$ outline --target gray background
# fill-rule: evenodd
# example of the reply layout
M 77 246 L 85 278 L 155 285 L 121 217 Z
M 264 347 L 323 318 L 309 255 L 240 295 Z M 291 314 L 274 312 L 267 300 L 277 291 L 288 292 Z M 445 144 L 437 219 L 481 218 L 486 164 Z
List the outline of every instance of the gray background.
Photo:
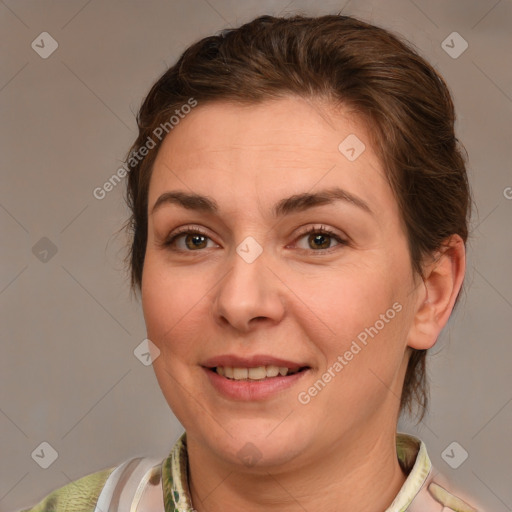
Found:
M 0 407 L 0 511 L 8 511 L 31 505 L 52 490 L 82 476 L 138 455 L 165 457 L 183 430 L 166 405 L 150 366 L 144 366 L 132 352 L 146 336 L 140 305 L 129 293 L 123 258 L 124 235 L 115 234 L 127 217 L 120 184 L 101 201 L 91 195 L 94 188 L 102 185 L 118 168 L 136 134 L 134 115 L 150 86 L 191 42 L 229 26 L 236 26 L 260 14 L 303 12 L 311 15 L 338 12 L 355 15 L 405 35 L 445 77 L 453 94 L 458 115 L 457 134 L 469 151 L 469 172 L 478 209 L 473 218 L 465 295 L 429 359 L 432 396 L 432 411 L 418 427 L 401 420 L 399 429 L 418 434 L 426 443 L 433 463 L 453 481 L 465 487 L 491 511 L 512 510 L 512 388 L 511 384 L 512 274 L 510 270 L 512 195 L 511 151 L 512 77 L 512 4 L 510 0 L 452 1 L 440 0 L 332 1 L 278 0 L 66 1 L 0 1 L 1 67 L 0 87 L 1 149 L 0 227 L 1 231 L 0 306 L 1 310 Z M 43 60 L 30 44 L 46 30 L 60 45 L 51 56 Z M 470 454 L 457 470 L 450 468 L 441 454 L 455 440 Z M 470 45 L 457 59 L 449 56 L 441 43 L 456 30 Z M 58 452 L 58 458 L 45 470 L 30 455 L 45 440 Z M 453 456 L 460 459 L 463 453 L 457 446 Z

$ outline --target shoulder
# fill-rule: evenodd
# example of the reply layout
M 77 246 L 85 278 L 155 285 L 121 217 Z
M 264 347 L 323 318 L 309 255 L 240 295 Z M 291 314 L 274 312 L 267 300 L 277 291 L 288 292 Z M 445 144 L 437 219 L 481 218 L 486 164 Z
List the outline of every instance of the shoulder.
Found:
M 459 487 L 455 485 L 444 475 L 440 473 L 436 473 L 429 479 L 425 488 L 425 495 L 429 497 L 424 500 L 429 501 L 432 505 L 431 510 L 438 510 L 434 507 L 442 507 L 442 511 L 465 512 L 475 512 L 484 510 L 480 504 L 476 502 L 475 498 Z M 419 501 L 422 501 L 420 496 Z
M 143 494 L 147 494 L 149 500 L 152 496 L 158 503 L 157 508 L 149 508 L 153 510 L 163 510 L 161 484 L 161 470 L 162 462 L 159 458 L 145 457 L 135 457 L 125 461 L 121 464 L 92 473 L 70 483 L 52 492 L 32 508 L 20 510 L 19 512 L 98 512 L 135 510 Z
M 21 510 L 20 512 L 94 512 L 98 498 L 108 478 L 116 467 L 114 466 L 87 475 L 55 490 L 49 494 L 37 504 L 31 508 Z
M 483 512 L 484 508 L 469 494 L 431 464 L 425 443 L 418 438 L 409 434 L 397 433 L 396 443 L 398 460 L 407 478 L 397 497 L 387 512 L 433 512 Z

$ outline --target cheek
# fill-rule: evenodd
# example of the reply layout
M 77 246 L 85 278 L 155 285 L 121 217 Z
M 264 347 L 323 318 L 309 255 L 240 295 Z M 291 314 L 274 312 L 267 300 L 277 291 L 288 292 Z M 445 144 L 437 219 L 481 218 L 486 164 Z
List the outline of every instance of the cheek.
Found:
M 206 300 L 204 282 L 202 286 L 200 274 L 192 272 L 185 272 L 178 268 L 170 270 L 154 256 L 150 252 L 145 260 L 142 284 L 142 307 L 147 330 L 148 338 L 159 347 L 161 351 L 166 350 L 173 351 L 180 350 L 180 345 L 175 343 L 169 343 L 169 340 L 186 339 L 194 335 L 191 329 L 200 322 L 198 316 L 202 306 L 202 300 Z M 191 335 L 186 335 L 189 330 Z
M 337 335 L 342 336 L 347 334 L 354 335 L 375 323 L 379 318 L 381 314 L 385 314 L 402 295 L 399 276 L 386 266 L 379 265 L 376 263 L 368 265 L 351 265 L 337 271 L 327 271 L 324 277 L 316 276 L 310 280 L 299 277 L 297 284 L 303 290 L 301 295 L 307 298 L 308 303 Z
M 308 297 L 308 303 L 317 315 L 315 325 L 310 324 L 306 327 L 309 331 L 309 339 L 315 340 L 325 359 L 324 363 L 328 369 L 340 356 L 347 362 L 343 363 L 343 374 L 351 374 L 351 379 L 358 382 L 370 376 L 369 369 L 375 369 L 375 373 L 383 372 L 387 377 L 400 365 L 404 350 L 408 319 L 404 302 L 407 292 L 406 280 L 403 272 L 398 273 L 391 264 L 382 266 L 375 263 L 367 266 L 355 265 L 337 274 L 331 273 L 315 287 L 306 281 L 302 283 L 302 296 Z
M 314 325 L 308 326 L 308 335 L 322 354 L 322 363 L 312 388 L 301 390 L 315 397 L 318 414 L 325 415 L 332 420 L 332 424 L 338 424 L 342 421 L 358 423 L 363 422 L 376 411 L 381 410 L 384 403 L 395 403 L 400 394 L 397 378 L 403 360 L 405 347 L 405 336 L 408 318 L 403 300 L 392 285 L 377 288 L 364 281 L 346 279 L 337 283 L 346 287 L 341 292 L 336 282 L 331 282 L 323 299 L 325 307 L 323 311 L 331 332 L 320 337 Z
M 200 311 L 204 289 L 201 293 L 200 280 L 197 273 L 187 273 L 175 268 L 171 271 L 157 256 L 147 252 L 142 282 L 142 305 L 148 338 L 158 347 L 160 353 L 153 363 L 153 369 L 165 399 L 182 424 L 188 426 L 187 419 L 192 416 L 197 417 L 200 411 L 189 411 L 190 407 L 194 408 L 196 402 L 188 399 L 188 390 L 194 389 L 194 380 L 190 370 L 189 362 L 195 358 L 196 345 L 192 340 L 197 339 L 205 332 L 200 323 L 205 319 L 204 313 Z

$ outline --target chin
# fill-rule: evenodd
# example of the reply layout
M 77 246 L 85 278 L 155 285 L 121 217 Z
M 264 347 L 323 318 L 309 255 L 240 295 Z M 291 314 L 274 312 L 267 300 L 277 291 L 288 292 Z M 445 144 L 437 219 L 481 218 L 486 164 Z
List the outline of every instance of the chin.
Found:
M 215 429 L 211 427 L 197 432 L 197 424 L 191 431 L 187 430 L 187 436 L 201 437 L 203 441 L 216 456 L 222 459 L 228 464 L 233 464 L 257 470 L 259 468 L 269 468 L 288 464 L 307 449 L 312 443 L 313 434 L 312 429 L 297 425 L 285 424 L 290 419 L 285 419 L 283 423 L 279 425 L 279 420 L 270 423 L 266 420 L 254 419 L 250 421 L 246 419 L 244 421 L 232 422 L 225 431 L 217 425 Z

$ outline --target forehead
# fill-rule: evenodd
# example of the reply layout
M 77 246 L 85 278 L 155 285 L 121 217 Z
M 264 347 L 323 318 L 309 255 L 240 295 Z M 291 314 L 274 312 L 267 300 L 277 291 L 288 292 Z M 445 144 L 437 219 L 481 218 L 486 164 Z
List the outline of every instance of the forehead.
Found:
M 268 199 L 270 204 L 282 196 L 333 186 L 341 186 L 375 205 L 377 210 L 396 206 L 382 166 L 373 149 L 368 132 L 362 120 L 343 106 L 335 109 L 329 103 L 291 97 L 248 105 L 218 101 L 199 105 L 178 124 L 164 139 L 154 164 L 149 193 L 149 207 L 154 204 L 160 194 L 169 189 L 177 189 L 214 196 L 235 208 L 237 204 L 246 204 L 251 195 L 257 196 L 260 202 Z

